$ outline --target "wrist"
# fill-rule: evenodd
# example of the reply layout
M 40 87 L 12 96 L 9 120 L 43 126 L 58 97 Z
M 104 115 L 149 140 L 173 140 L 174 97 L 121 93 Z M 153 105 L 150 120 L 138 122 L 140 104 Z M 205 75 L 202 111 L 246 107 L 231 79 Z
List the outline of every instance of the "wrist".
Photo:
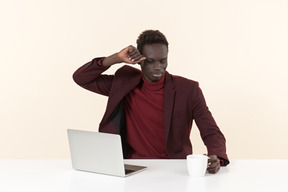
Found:
M 119 57 L 118 53 L 116 53 L 114 54 L 109 56 L 104 59 L 102 63 L 104 65 L 102 66 L 108 67 L 115 64 L 123 62 L 122 61 L 120 57 Z

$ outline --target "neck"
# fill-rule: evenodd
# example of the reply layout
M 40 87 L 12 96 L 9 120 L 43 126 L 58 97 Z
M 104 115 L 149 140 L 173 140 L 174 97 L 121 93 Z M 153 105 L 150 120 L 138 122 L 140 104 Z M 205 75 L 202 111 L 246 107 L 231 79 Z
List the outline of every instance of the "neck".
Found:
M 165 74 L 166 73 L 164 73 L 160 80 L 156 82 L 151 82 L 147 81 L 143 75 L 142 73 L 143 84 L 143 87 L 152 91 L 155 91 L 160 90 L 164 88 Z

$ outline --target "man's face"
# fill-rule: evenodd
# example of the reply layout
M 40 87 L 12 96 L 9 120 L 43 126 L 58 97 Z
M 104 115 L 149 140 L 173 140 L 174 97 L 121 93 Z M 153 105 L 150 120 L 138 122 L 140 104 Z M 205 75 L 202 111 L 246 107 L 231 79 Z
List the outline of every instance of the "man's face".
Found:
M 150 82 L 155 82 L 159 81 L 164 74 L 167 67 L 167 64 L 168 50 L 167 46 L 163 44 L 145 44 L 143 48 L 143 56 L 146 57 L 146 60 L 142 61 L 140 65 L 141 65 L 142 72 L 145 79 Z

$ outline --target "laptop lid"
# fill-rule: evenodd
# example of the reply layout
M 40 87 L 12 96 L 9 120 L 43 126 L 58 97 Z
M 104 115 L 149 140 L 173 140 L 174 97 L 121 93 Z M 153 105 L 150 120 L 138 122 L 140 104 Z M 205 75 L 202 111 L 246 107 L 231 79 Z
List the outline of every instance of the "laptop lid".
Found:
M 103 133 L 87 131 L 67 129 L 67 130 L 70 149 L 70 153 L 72 162 L 72 167 L 77 170 L 99 173 L 118 176 L 126 177 L 123 156 L 122 152 L 121 139 L 120 135 L 114 134 Z M 131 173 L 147 167 L 131 166 L 133 167 L 131 171 L 129 171 L 130 175 Z

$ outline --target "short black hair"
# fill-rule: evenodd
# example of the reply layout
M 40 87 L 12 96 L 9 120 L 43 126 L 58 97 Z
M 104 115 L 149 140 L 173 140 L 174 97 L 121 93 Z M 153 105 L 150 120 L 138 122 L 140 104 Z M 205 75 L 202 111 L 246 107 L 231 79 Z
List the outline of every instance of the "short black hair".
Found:
M 168 44 L 169 44 L 166 38 L 163 33 L 162 33 L 158 30 L 144 30 L 139 36 L 136 42 L 137 44 L 137 48 L 140 53 L 143 54 L 143 49 L 144 45 L 149 44 L 156 44 L 158 43 L 166 45 L 168 50 Z

